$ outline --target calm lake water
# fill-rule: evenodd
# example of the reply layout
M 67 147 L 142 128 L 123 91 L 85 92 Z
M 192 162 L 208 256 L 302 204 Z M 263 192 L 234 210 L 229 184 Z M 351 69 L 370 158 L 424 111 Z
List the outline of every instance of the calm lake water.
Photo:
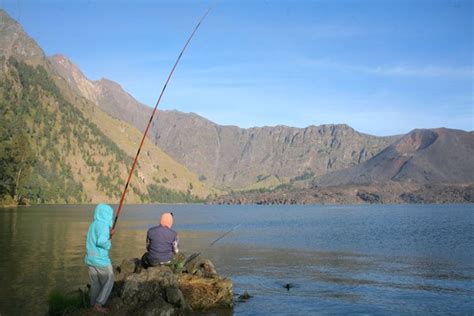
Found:
M 175 229 L 179 232 L 182 250 L 187 255 L 200 250 L 214 262 L 219 274 L 233 278 L 235 293 L 249 292 L 253 296 L 248 302 L 236 304 L 234 313 L 243 315 L 341 313 L 385 314 L 474 314 L 474 205 L 284 206 L 140 205 L 124 207 L 111 253 L 114 265 L 118 265 L 123 257 L 140 257 L 144 250 L 146 229 L 157 223 L 162 211 L 171 210 L 175 215 Z M 82 287 L 88 282 L 87 272 L 83 263 L 85 236 L 95 206 L 69 206 L 38 206 L 14 209 L 0 209 L 0 315 L 46 314 L 48 293 L 54 288 L 67 291 Z M 232 232 L 210 247 L 211 242 L 233 227 Z M 289 290 L 283 287 L 287 282 L 294 286 Z

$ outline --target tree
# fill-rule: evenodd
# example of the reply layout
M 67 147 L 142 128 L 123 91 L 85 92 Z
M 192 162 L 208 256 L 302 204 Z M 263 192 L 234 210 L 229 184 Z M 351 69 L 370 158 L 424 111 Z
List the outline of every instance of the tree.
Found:
M 25 183 L 31 173 L 31 168 L 35 161 L 35 157 L 33 152 L 27 135 L 22 131 L 17 131 L 9 141 L 3 143 L 2 154 L 0 158 L 1 162 L 2 176 L 2 185 L 9 195 L 12 196 L 16 203 L 20 203 L 23 199 L 24 195 L 24 189 Z
M 13 165 L 15 179 L 13 191 L 13 195 L 14 199 L 17 203 L 21 202 L 23 195 L 23 190 L 25 182 L 28 178 L 31 173 L 32 166 L 35 161 L 35 157 L 31 147 L 31 145 L 26 135 L 22 131 L 13 137 L 12 142 L 12 151 L 14 163 L 14 167 Z

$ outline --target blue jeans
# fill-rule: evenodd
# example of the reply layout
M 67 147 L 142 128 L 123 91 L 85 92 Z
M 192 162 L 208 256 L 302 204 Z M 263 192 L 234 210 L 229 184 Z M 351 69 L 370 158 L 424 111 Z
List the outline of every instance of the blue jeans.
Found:
M 105 267 L 88 266 L 88 271 L 90 279 L 91 284 L 90 295 L 90 303 L 92 307 L 96 304 L 104 305 L 106 302 L 112 290 L 114 283 L 114 276 L 112 264 Z

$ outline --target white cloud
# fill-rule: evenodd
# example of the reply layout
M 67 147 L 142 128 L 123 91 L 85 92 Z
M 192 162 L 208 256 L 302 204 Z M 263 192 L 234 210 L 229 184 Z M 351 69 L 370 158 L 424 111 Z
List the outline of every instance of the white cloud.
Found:
M 429 65 L 411 65 L 407 64 L 389 65 L 373 66 L 375 65 L 361 65 L 344 63 L 330 60 L 320 59 L 303 59 L 302 64 L 306 66 L 320 67 L 334 69 L 338 71 L 363 73 L 384 76 L 413 77 L 438 78 L 467 78 L 474 79 L 474 69 L 472 65 L 466 66 L 451 66 Z

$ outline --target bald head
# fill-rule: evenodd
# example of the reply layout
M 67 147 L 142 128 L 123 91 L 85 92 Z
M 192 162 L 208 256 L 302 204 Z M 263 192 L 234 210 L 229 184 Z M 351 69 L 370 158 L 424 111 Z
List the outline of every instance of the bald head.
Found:
M 161 225 L 166 227 L 171 228 L 173 224 L 173 218 L 172 214 L 167 212 L 168 213 L 164 213 L 161 215 L 160 222 Z

